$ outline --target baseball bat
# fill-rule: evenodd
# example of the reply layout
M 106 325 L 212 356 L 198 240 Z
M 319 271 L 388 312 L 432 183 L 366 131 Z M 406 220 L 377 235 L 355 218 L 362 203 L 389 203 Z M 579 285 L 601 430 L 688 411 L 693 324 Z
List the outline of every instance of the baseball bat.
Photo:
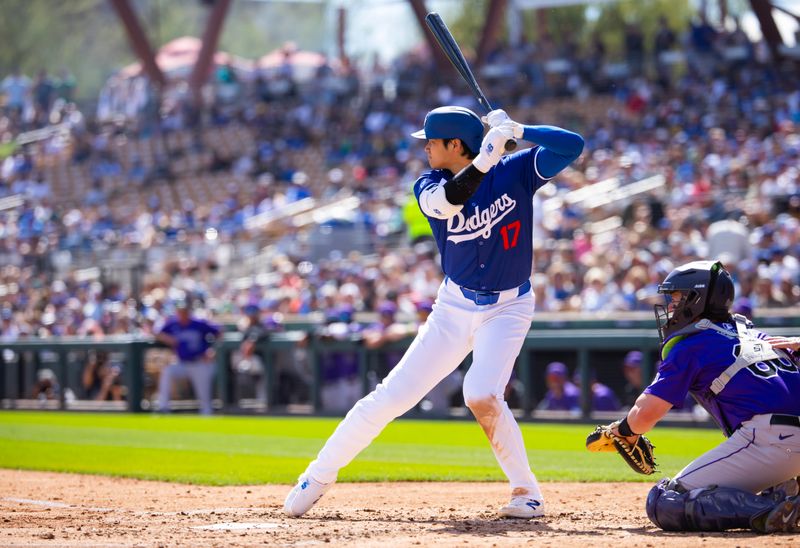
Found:
M 486 113 L 490 112 L 493 108 L 482 91 L 469 65 L 463 55 L 459 47 L 452 34 L 438 13 L 432 12 L 427 14 L 425 19 L 428 27 L 445 54 L 469 87 L 478 103 L 482 106 Z M 517 145 L 516 141 L 512 140 L 508 140 L 505 144 L 505 151 L 513 151 Z

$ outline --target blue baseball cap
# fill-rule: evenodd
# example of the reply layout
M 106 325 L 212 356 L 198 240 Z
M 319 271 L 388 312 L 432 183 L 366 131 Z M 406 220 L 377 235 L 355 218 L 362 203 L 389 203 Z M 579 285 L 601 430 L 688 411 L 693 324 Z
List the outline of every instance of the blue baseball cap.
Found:
M 419 139 L 445 139 L 458 138 L 462 140 L 471 151 L 475 153 L 479 152 L 484 132 L 484 126 L 477 114 L 466 108 L 458 106 L 442 106 L 431 111 L 425 116 L 424 128 L 410 135 Z

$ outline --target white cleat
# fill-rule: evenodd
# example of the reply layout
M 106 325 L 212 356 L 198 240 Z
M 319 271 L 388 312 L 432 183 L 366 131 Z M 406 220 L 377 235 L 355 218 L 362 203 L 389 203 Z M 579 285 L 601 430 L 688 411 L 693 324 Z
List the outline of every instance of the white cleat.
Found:
M 544 516 L 544 505 L 543 501 L 532 498 L 528 496 L 512 496 L 510 503 L 499 510 L 500 517 L 527 519 L 535 518 Z
M 305 514 L 323 495 L 332 486 L 334 482 L 326 484 L 320 483 L 307 475 L 303 475 L 298 479 L 298 483 L 292 489 L 287 496 L 284 505 L 284 512 L 291 517 L 299 517 Z

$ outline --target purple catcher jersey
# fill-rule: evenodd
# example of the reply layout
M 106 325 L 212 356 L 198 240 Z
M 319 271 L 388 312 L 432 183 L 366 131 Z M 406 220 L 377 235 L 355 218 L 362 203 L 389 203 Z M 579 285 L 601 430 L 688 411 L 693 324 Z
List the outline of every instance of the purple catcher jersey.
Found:
M 734 362 L 739 351 L 739 340 L 711 330 L 706 330 L 691 335 L 676 343 L 659 367 L 657 376 L 645 392 L 659 397 L 680 408 L 687 393 L 691 394 L 715 419 L 729 436 L 740 424 L 756 415 L 775 413 L 793 415 L 800 415 L 800 376 L 796 357 L 775 359 L 753 364 L 735 374 L 721 392 L 715 396 L 710 390 L 711 382 Z M 728 323 L 718 323 L 724 329 L 735 332 L 735 326 Z M 767 335 L 754 330 L 758 337 L 763 339 Z
M 177 347 L 175 350 L 178 357 L 181 361 L 194 361 L 202 358 L 207 350 L 213 346 L 215 338 L 220 335 L 220 329 L 215 325 L 204 320 L 196 319 L 192 319 L 185 325 L 181 325 L 177 319 L 170 319 L 164 326 L 161 331 L 170 335 L 177 339 Z
M 518 287 L 530 278 L 532 265 L 532 243 L 533 223 L 532 198 L 534 193 L 549 180 L 539 176 L 535 167 L 535 157 L 540 148 L 534 147 L 503 157 L 495 168 L 485 175 L 476 192 L 456 215 L 448 219 L 428 218 L 442 258 L 442 269 L 456 284 L 475 290 L 500 291 Z M 418 202 L 422 190 L 452 179 L 453 175 L 449 170 L 433 170 L 422 174 L 413 187 Z

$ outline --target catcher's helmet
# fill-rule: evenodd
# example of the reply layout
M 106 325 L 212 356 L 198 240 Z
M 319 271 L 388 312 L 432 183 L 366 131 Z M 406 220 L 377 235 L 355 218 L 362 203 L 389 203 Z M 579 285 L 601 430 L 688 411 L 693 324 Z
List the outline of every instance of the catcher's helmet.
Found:
M 655 305 L 654 310 L 660 339 L 662 343 L 676 332 L 700 318 L 706 318 L 716 321 L 723 321 L 730 318 L 730 309 L 734 296 L 734 285 L 730 275 L 719 261 L 695 261 L 680 266 L 673 270 L 658 287 L 658 293 L 665 296 L 665 305 Z M 677 291 L 682 293 L 680 301 L 674 302 L 671 294 Z

